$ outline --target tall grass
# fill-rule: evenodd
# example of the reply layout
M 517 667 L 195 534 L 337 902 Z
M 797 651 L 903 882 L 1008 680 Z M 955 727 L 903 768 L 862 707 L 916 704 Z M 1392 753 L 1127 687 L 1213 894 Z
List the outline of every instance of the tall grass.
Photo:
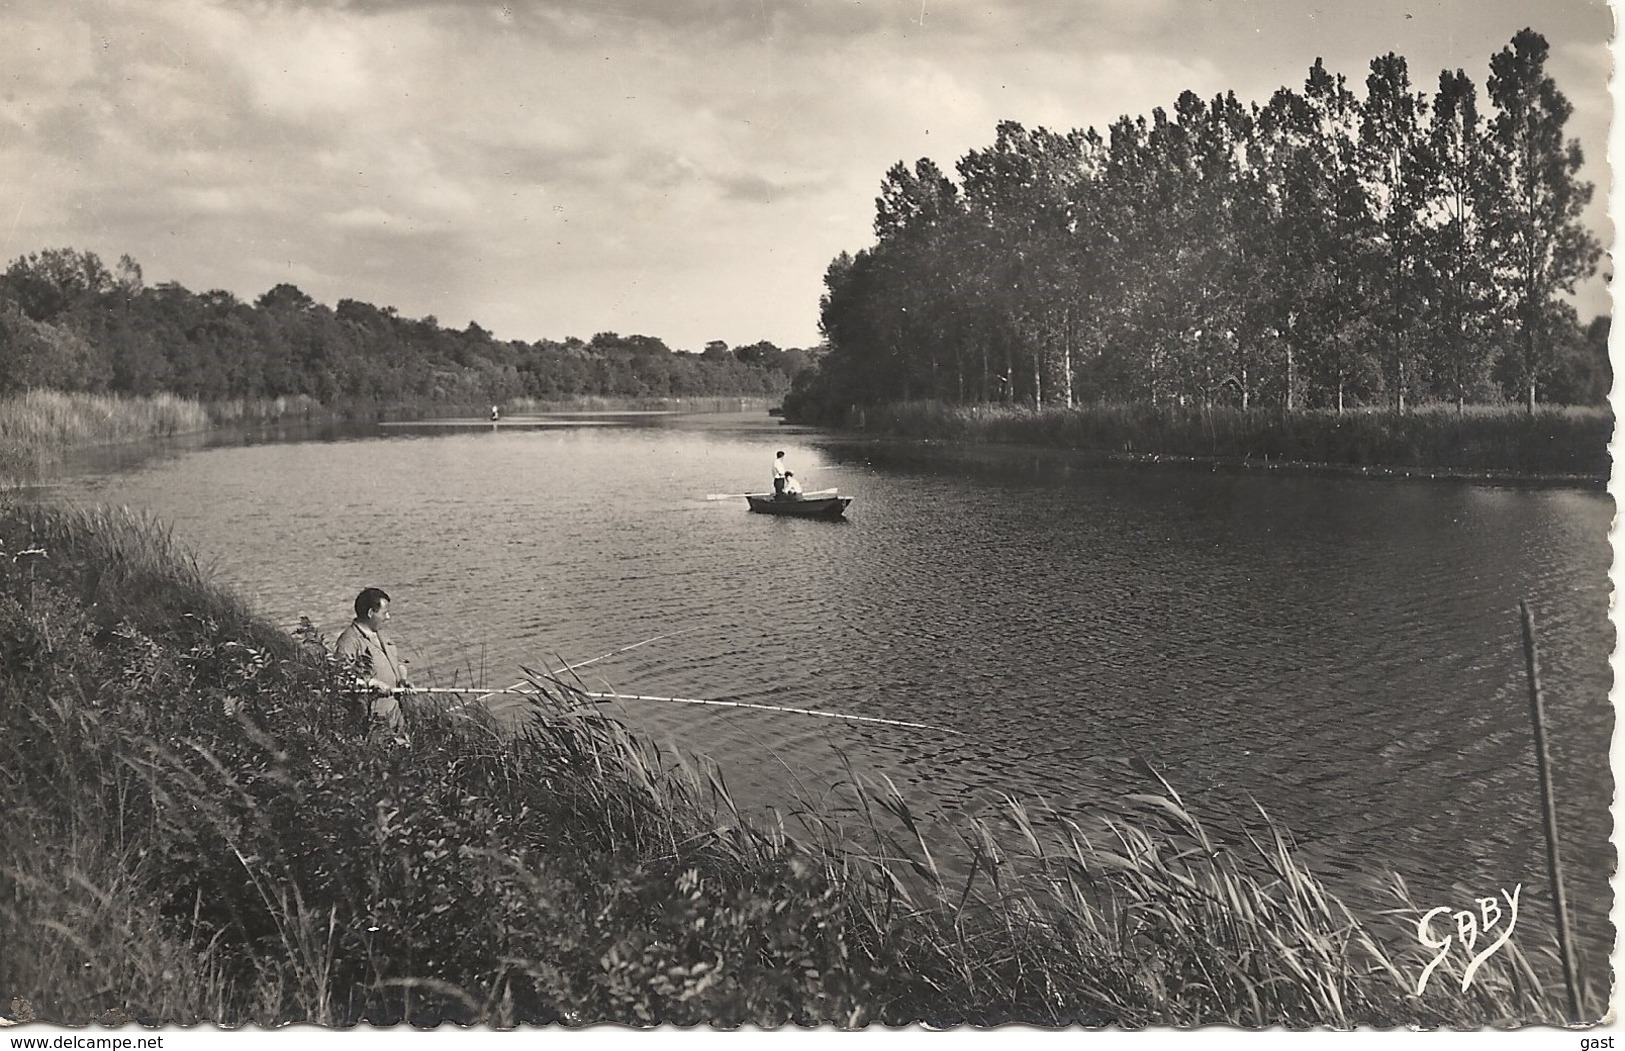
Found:
M 34 478 L 42 468 L 56 461 L 65 448 L 126 442 L 207 430 L 210 423 L 208 412 L 198 403 L 166 394 L 140 398 L 34 390 L 0 399 L 0 481 Z
M 513 414 L 529 412 L 660 411 L 694 413 L 765 412 L 770 405 L 778 403 L 777 397 L 712 395 L 679 397 L 671 396 L 626 396 L 570 395 L 544 399 L 530 398 L 513 398 L 504 400 L 501 407 L 504 413 Z
M 1320 409 L 1288 413 L 1217 406 L 1210 408 L 1124 404 L 1036 410 L 1018 406 L 912 402 L 864 409 L 847 422 L 868 431 L 904 437 L 1031 444 L 1082 450 L 1129 458 L 1193 458 L 1258 465 L 1327 465 L 1418 472 L 1481 473 L 1607 480 L 1613 417 L 1607 409 L 1543 408 L 1532 415 L 1515 406 L 1473 407 L 1459 414 L 1454 406 L 1426 406 L 1407 412 L 1361 410 L 1340 414 Z
M 71 449 L 202 432 L 212 427 L 251 428 L 393 418 L 486 415 L 489 404 L 468 405 L 425 400 L 388 403 L 361 402 L 326 405 L 307 395 L 249 399 L 224 399 L 203 403 L 166 394 L 147 397 L 117 396 L 35 390 L 0 399 L 0 489 L 36 482 Z M 686 398 L 578 395 L 546 400 L 523 398 L 504 400 L 503 413 L 649 411 L 713 413 L 748 411 L 765 412 L 772 399 L 760 396 L 744 397 L 711 396 Z
M 1560 998 L 1516 950 L 1494 956 L 1465 995 L 1440 972 L 1422 998 L 1411 994 L 1422 958 L 1390 947 L 1377 928 L 1417 913 L 1400 895 L 1396 917 L 1358 918 L 1322 887 L 1273 823 L 1258 838 L 1216 839 L 1170 785 L 1146 771 L 1121 813 L 1069 817 L 1011 799 L 966 819 L 918 813 L 891 784 L 854 778 L 844 806 L 829 800 L 773 822 L 742 815 L 718 772 L 660 753 L 563 680 L 536 674 L 527 717 L 500 726 L 479 709 L 412 708 L 405 741 L 369 729 L 311 631 L 292 638 L 259 622 L 176 548 L 167 529 L 129 513 L 11 507 L 0 513 L 0 902 L 0 1009 L 53 1021 L 420 1022 L 830 1023 L 1000 1021 L 1107 1024 L 1478 1025 L 1561 1021 Z
M 320 401 L 308 395 L 294 395 L 269 398 L 248 398 L 220 399 L 207 402 L 205 408 L 209 419 L 214 425 L 243 426 L 261 425 L 297 421 L 318 421 L 331 415 L 331 410 L 325 409 Z

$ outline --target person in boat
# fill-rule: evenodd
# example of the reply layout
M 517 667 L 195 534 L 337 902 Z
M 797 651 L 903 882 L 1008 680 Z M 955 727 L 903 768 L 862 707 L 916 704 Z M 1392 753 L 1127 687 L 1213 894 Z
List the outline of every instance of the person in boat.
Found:
M 784 499 L 797 500 L 802 499 L 803 487 L 791 471 L 786 471 L 783 481 L 783 494 Z
M 391 729 L 400 729 L 403 719 L 395 690 L 410 687 L 405 660 L 399 656 L 394 644 L 382 636 L 382 629 L 389 619 L 390 596 L 381 588 L 369 587 L 362 590 L 354 601 L 355 620 L 339 635 L 335 645 L 335 656 L 342 662 L 355 668 L 360 688 L 375 695 L 369 705 L 370 715 Z
M 773 467 L 774 493 L 775 499 L 782 499 L 785 494 L 786 475 L 788 474 L 784 451 L 780 450 L 776 454 Z

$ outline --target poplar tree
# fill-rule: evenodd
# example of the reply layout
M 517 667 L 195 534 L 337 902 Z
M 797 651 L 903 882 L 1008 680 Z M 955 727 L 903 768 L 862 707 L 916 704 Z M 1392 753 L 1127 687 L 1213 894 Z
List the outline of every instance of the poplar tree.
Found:
M 1478 112 L 1476 87 L 1463 71 L 1442 71 L 1432 107 L 1427 142 L 1435 176 L 1422 232 L 1427 244 L 1423 283 L 1429 306 L 1423 325 L 1426 357 L 1440 390 L 1454 399 L 1460 415 L 1470 394 L 1484 381 L 1492 348 L 1489 321 L 1493 299 L 1490 268 L 1486 255 L 1486 187 L 1483 157 L 1483 131 Z
M 1543 36 L 1526 27 L 1492 60 L 1487 92 L 1496 112 L 1489 124 L 1486 151 L 1489 256 L 1504 322 L 1511 327 L 1511 369 L 1520 389 L 1526 393 L 1528 412 L 1534 413 L 1538 386 L 1545 378 L 1564 320 L 1572 321 L 1572 308 L 1558 300 L 1559 293 L 1572 293 L 1577 282 L 1594 273 L 1602 248 L 1581 222 L 1581 212 L 1592 196 L 1592 185 L 1575 178 L 1584 158 L 1577 140 L 1563 138 L 1572 107 L 1545 68 L 1550 48 Z
M 1407 392 L 1413 387 L 1416 353 L 1411 337 L 1420 309 L 1418 279 L 1423 252 L 1421 219 L 1434 173 L 1422 131 L 1426 98 L 1412 91 L 1406 61 L 1395 53 L 1372 60 L 1360 127 L 1360 158 L 1361 178 L 1370 219 L 1369 285 L 1371 289 L 1372 329 L 1380 344 L 1384 376 L 1397 412 L 1405 412 Z

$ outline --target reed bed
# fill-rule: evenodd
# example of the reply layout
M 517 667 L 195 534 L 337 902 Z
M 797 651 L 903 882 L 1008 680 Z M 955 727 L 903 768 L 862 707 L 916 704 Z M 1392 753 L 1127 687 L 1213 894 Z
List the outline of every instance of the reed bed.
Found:
M 166 394 L 139 398 L 32 390 L 0 399 L 0 480 L 20 481 L 36 477 L 43 468 L 57 461 L 65 448 L 119 443 L 198 432 L 210 427 L 209 414 L 196 402 Z
M 209 419 L 214 425 L 249 426 L 304 421 L 319 421 L 330 416 L 333 411 L 324 407 L 320 401 L 308 395 L 294 395 L 269 398 L 248 398 L 220 399 L 208 402 L 205 408 Z
M 741 813 L 718 771 L 658 752 L 564 679 L 534 673 L 527 717 L 499 726 L 478 708 L 413 707 L 401 739 L 367 726 L 309 626 L 291 636 L 262 624 L 185 555 L 162 526 L 129 512 L 0 508 L 0 764 L 7 802 L 0 826 L 0 1011 L 67 1024 L 101 1021 L 351 1024 L 357 1022 L 783 1024 L 956 1023 L 1474 1026 L 1562 1022 L 1561 996 L 1515 948 L 1492 958 L 1465 995 L 1441 968 L 1423 997 L 1412 993 L 1423 959 L 1394 950 L 1320 885 L 1273 822 L 1260 837 L 1215 838 L 1173 788 L 1148 770 L 1114 812 L 1072 817 L 1010 798 L 966 819 L 919 813 L 892 784 L 850 776 L 846 793 L 769 821 Z M 1415 922 L 1401 888 L 1389 923 Z
M 660 411 L 694 413 L 765 412 L 769 406 L 777 403 L 778 399 L 760 396 L 630 396 L 570 395 L 550 399 L 520 398 L 505 399 L 501 407 L 506 414 L 561 412 Z
M 1388 410 L 1357 410 L 1339 414 L 1321 409 L 1290 412 L 1129 404 L 1109 404 L 1037 410 L 1019 406 L 910 402 L 866 409 L 846 422 L 869 431 L 909 438 L 1032 444 L 1138 458 L 1191 458 L 1258 465 L 1293 464 L 1385 469 L 1409 472 L 1481 473 L 1606 481 L 1611 463 L 1608 450 L 1613 424 L 1610 410 L 1573 407 L 1542 408 L 1532 415 L 1517 406 L 1474 406 L 1461 413 L 1454 406 L 1426 405 L 1401 414 Z

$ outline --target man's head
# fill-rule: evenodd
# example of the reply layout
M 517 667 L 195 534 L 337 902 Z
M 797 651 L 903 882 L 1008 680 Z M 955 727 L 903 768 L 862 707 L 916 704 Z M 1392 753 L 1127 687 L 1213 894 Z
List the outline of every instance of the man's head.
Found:
M 354 606 L 357 620 L 376 632 L 388 619 L 390 597 L 384 590 L 374 587 L 368 587 L 361 591 L 355 599 Z
M 781 459 L 785 456 L 785 452 L 781 450 L 776 453 L 776 458 Z

